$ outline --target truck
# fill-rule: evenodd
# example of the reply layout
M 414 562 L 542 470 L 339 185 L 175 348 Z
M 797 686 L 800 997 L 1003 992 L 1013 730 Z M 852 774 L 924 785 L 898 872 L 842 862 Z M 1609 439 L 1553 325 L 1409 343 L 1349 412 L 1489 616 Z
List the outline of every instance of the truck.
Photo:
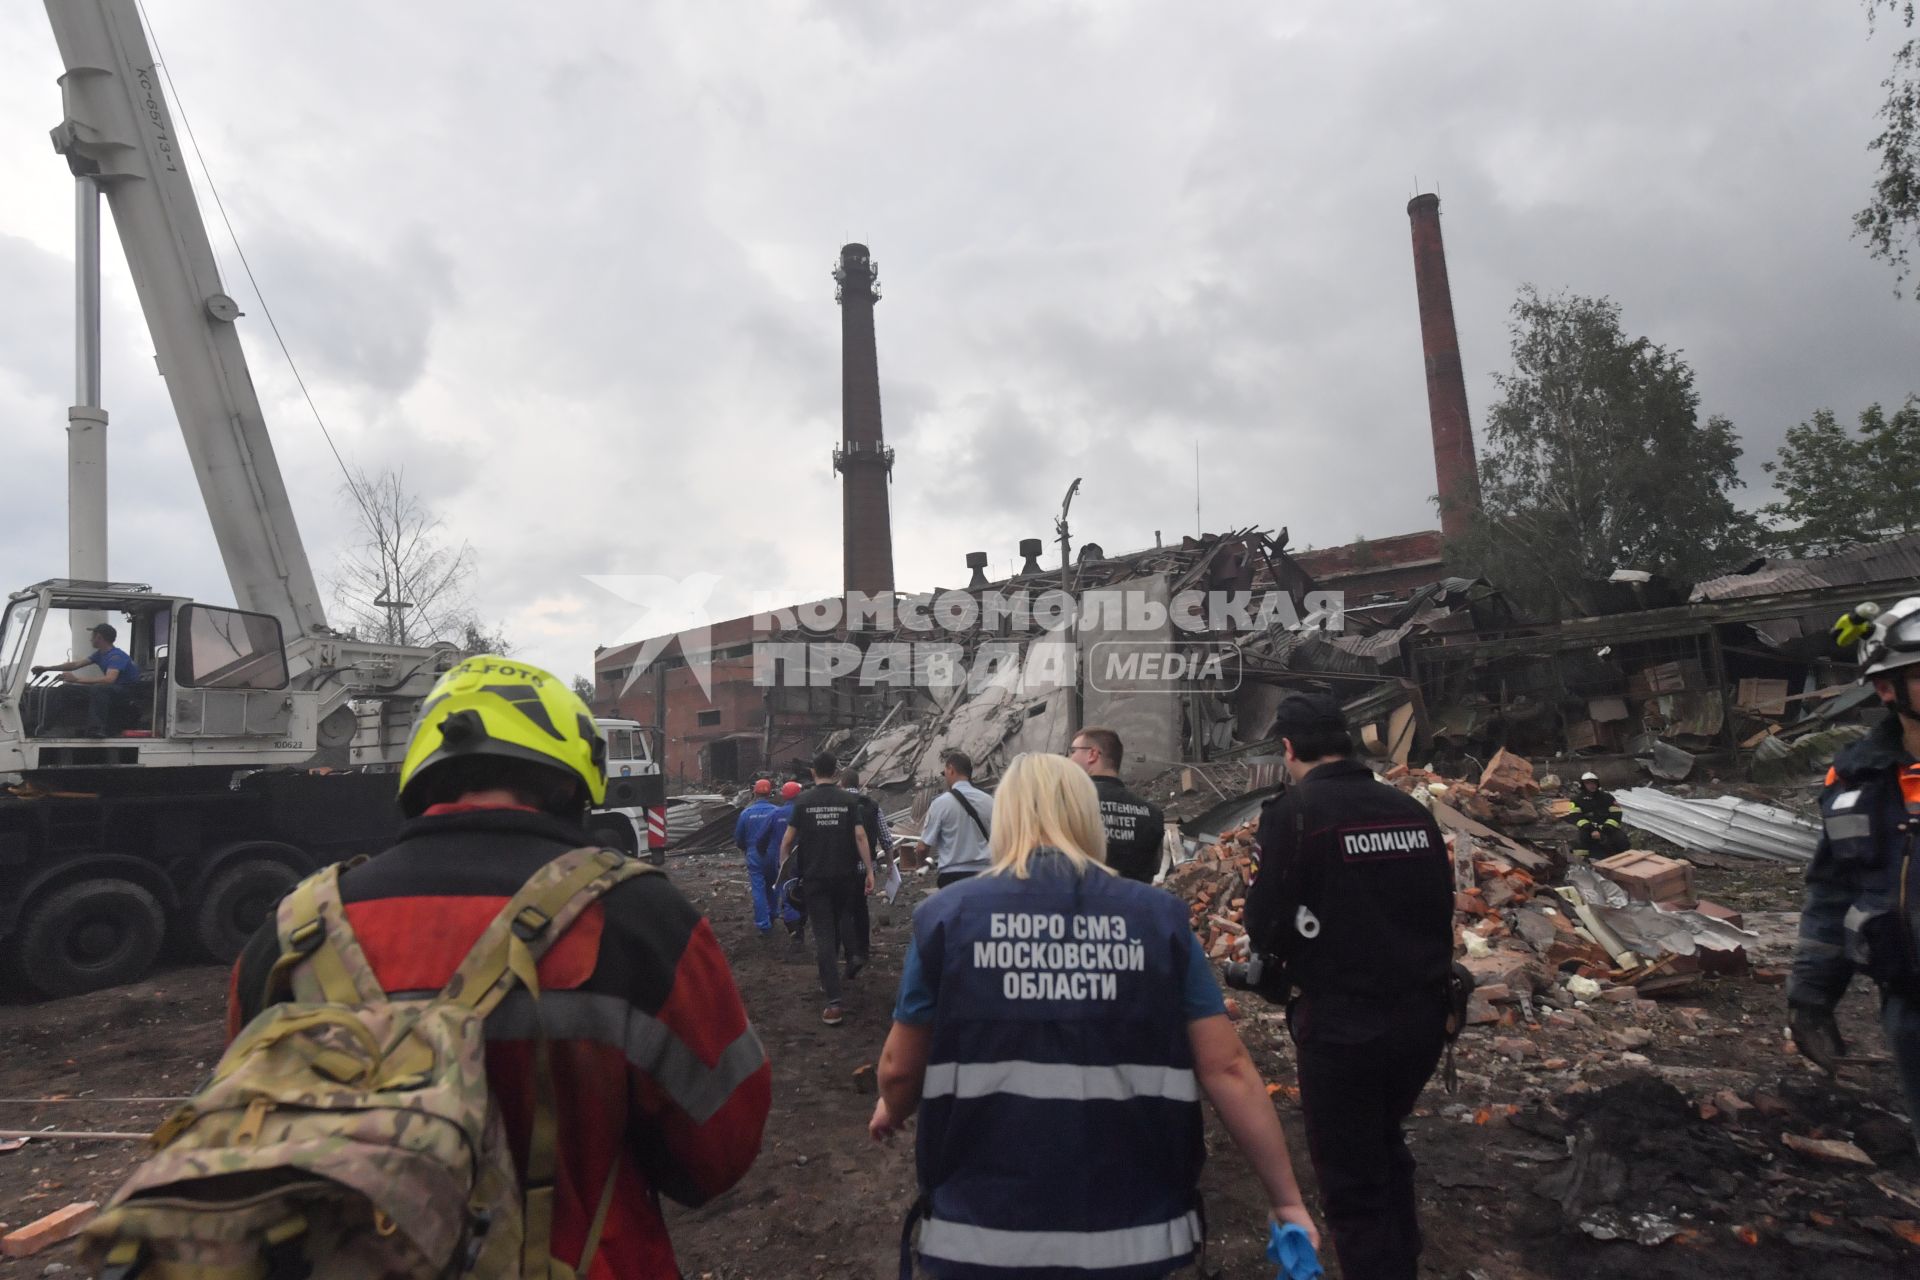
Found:
M 397 824 L 392 777 L 421 699 L 460 655 L 450 646 L 409 647 L 363 640 L 330 628 L 236 331 L 241 309 L 224 290 L 135 0 L 45 0 L 65 70 L 60 78 L 64 115 L 51 137 L 77 183 L 78 402 L 69 410 L 69 574 L 11 592 L 0 615 L 0 960 L 37 993 L 55 997 L 127 982 L 145 973 L 166 946 L 226 961 L 296 879 L 327 862 L 381 848 Z M 235 601 L 214 605 L 106 576 L 105 411 L 99 404 L 98 198 L 107 200 Z M 108 717 L 41 668 L 86 656 L 88 631 L 105 621 L 140 672 L 131 689 L 110 698 Z
M 607 757 L 608 782 L 605 802 L 590 813 L 586 825 L 590 836 L 600 844 L 638 856 L 644 848 L 647 859 L 657 865 L 664 863 L 667 835 L 665 780 L 652 740 L 652 729 L 633 720 L 597 718 L 596 722 L 608 744 Z

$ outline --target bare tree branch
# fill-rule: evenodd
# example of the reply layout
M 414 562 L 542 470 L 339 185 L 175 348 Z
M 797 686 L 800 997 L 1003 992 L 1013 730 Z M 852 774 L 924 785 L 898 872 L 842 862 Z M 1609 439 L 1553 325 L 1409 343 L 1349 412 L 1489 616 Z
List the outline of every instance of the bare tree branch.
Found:
M 358 637 L 395 645 L 416 646 L 464 640 L 470 624 L 477 626 L 469 586 L 473 570 L 473 553 L 469 545 L 448 546 L 439 518 L 406 487 L 403 471 L 388 469 L 373 477 L 357 471 L 342 492 L 353 501 L 360 537 L 342 557 L 331 582 L 338 623 Z

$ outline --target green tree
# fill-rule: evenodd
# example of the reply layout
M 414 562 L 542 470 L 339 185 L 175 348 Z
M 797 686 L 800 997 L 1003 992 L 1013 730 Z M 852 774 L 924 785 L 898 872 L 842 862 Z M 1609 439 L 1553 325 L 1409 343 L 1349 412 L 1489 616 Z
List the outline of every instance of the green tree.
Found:
M 1522 608 L 1536 613 L 1586 614 L 1595 608 L 1593 584 L 1626 567 L 1692 580 L 1718 570 L 1756 546 L 1762 531 L 1756 518 L 1737 509 L 1727 494 L 1741 485 L 1736 464 L 1742 453 L 1732 422 L 1718 415 L 1700 421 L 1692 371 L 1679 353 L 1622 331 L 1619 305 L 1606 297 L 1543 296 L 1528 284 L 1518 292 L 1510 325 L 1513 371 L 1495 378 L 1502 396 L 1487 416 L 1481 463 L 1482 502 L 1471 533 L 1450 551 L 1507 590 Z
M 576 674 L 573 678 L 571 684 L 573 691 L 585 702 L 591 704 L 595 696 L 595 686 L 593 681 L 585 676 Z
M 1764 464 L 1782 498 L 1762 509 L 1781 524 L 1773 533 L 1772 542 L 1799 555 L 1830 553 L 1856 544 L 1889 539 L 1920 531 L 1920 396 L 1911 396 L 1889 417 L 1877 403 L 1860 413 L 1857 431 L 1849 434 L 1830 410 L 1821 409 L 1809 420 L 1789 429 L 1776 461 Z
M 1920 40 L 1911 35 L 1916 15 L 1915 0 L 1865 0 L 1870 30 L 1876 28 L 1883 13 L 1898 20 L 1908 36 L 1895 51 L 1892 70 L 1883 83 L 1887 96 L 1878 114 L 1884 128 L 1868 147 L 1879 156 L 1880 168 L 1869 204 L 1855 215 L 1856 235 L 1866 241 L 1870 254 L 1888 262 L 1895 270 L 1897 290 L 1910 271 L 1910 253 L 1920 236 Z

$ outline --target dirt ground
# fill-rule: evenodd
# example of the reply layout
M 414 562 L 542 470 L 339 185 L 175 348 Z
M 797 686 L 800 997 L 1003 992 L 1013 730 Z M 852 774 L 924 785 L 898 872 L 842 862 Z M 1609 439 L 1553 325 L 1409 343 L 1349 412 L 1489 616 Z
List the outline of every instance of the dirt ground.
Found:
M 1910 1277 L 1920 1272 L 1920 1249 L 1901 1236 L 1920 1216 L 1920 1166 L 1904 1136 L 1894 1078 L 1887 1066 L 1858 1067 L 1840 1087 L 1829 1086 L 1784 1048 L 1781 987 L 1750 978 L 1724 978 L 1664 1006 L 1589 1010 L 1592 1026 L 1566 1025 L 1580 1009 L 1510 1028 L 1473 1028 L 1460 1043 L 1461 1092 L 1450 1098 L 1435 1080 L 1411 1123 L 1428 1245 L 1422 1275 L 1479 1280 L 1628 1277 Z M 900 1222 L 913 1190 L 911 1138 L 877 1149 L 863 1132 L 873 1099 L 855 1088 L 854 1069 L 874 1060 L 884 1037 L 916 885 L 896 908 L 875 905 L 874 967 L 850 986 L 850 1018 L 839 1029 L 822 1026 L 811 960 L 752 934 L 743 867 L 730 854 L 674 858 L 669 870 L 711 917 L 775 1065 L 774 1109 L 761 1159 L 740 1186 L 708 1206 L 669 1215 L 686 1276 L 727 1280 L 894 1275 Z M 0 1005 L 0 1128 L 145 1131 L 165 1115 L 168 1103 L 116 1100 L 187 1094 L 220 1051 L 224 974 L 211 968 L 180 968 L 134 986 L 55 1003 Z M 106 1197 L 140 1150 L 136 1143 L 38 1140 L 0 1156 L 0 1219 L 17 1226 L 72 1200 Z M 1263 1197 L 1248 1168 L 1212 1121 L 1204 1189 L 1210 1229 L 1207 1275 L 1267 1278 Z M 1283 1025 L 1276 1011 L 1246 1008 L 1240 1027 L 1277 1094 L 1310 1204 L 1314 1198 Z M 1792 870 L 1746 867 L 1698 874 L 1701 892 L 1747 910 L 1790 909 L 1797 892 Z M 1879 1169 L 1816 1163 L 1781 1144 L 1786 1134 L 1852 1138 Z M 1886 1054 L 1865 988 L 1848 999 L 1842 1020 L 1857 1055 Z M 1763 1114 L 1703 1118 L 1699 1103 L 1723 1089 L 1769 1103 Z M 42 1275 L 69 1256 L 64 1249 L 0 1265 L 0 1280 Z M 1519 1034 L 1536 1041 L 1538 1054 L 1495 1052 L 1494 1040 Z M 1596 1239 L 1595 1233 L 1668 1235 L 1659 1245 Z M 1638 1027 L 1647 1041 L 1628 1051 L 1607 1038 Z

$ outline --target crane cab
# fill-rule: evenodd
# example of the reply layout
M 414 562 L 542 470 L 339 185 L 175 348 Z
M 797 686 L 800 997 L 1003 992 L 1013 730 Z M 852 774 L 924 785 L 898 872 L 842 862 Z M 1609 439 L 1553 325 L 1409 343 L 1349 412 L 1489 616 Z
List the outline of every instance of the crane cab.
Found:
M 210 765 L 300 762 L 314 753 L 314 701 L 293 691 L 280 623 L 273 617 L 157 594 L 142 584 L 53 579 L 12 594 L 0 615 L 0 774 L 128 765 Z M 82 682 L 103 674 L 88 633 L 101 622 L 114 629 L 114 646 L 130 658 L 135 673 L 128 688 L 123 670 L 110 685 Z M 50 668 L 85 663 L 68 678 Z

